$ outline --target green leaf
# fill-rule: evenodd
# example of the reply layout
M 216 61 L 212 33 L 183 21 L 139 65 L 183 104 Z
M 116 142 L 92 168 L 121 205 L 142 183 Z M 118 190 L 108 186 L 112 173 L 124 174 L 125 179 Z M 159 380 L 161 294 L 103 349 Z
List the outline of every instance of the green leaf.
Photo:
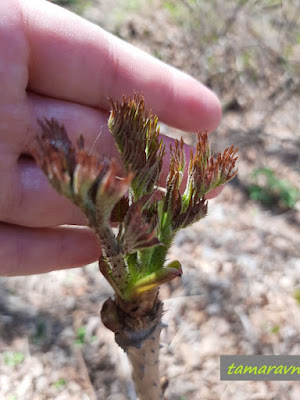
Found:
M 14 367 L 19 364 L 20 364 L 24 361 L 25 357 L 24 353 L 17 351 L 15 352 L 11 351 L 7 351 L 3 353 L 4 362 L 7 366 Z
M 64 378 L 61 378 L 57 379 L 54 383 L 53 381 L 53 386 L 57 389 L 61 389 L 66 386 L 66 382 L 67 383 L 65 379 Z
M 76 332 L 76 337 L 75 344 L 78 345 L 83 345 L 85 341 L 86 333 L 86 328 L 83 326 L 82 326 L 78 328 Z
M 298 289 L 296 289 L 293 294 L 293 296 L 299 306 L 300 306 L 300 288 Z

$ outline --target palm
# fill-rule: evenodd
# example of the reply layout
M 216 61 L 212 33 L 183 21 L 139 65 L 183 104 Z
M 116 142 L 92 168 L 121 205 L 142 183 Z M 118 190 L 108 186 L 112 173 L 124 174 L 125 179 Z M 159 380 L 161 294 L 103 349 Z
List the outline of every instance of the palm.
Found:
M 167 66 L 74 15 L 45 1 L 35 0 L 12 0 L 0 3 L 0 85 L 1 89 L 0 110 L 0 161 L 1 165 L 0 194 L 0 231 L 4 262 L 1 267 L 0 274 L 25 274 L 83 265 L 96 259 L 100 251 L 96 238 L 88 229 L 56 228 L 60 224 L 84 225 L 84 218 L 77 210 L 51 189 L 47 181 L 30 157 L 33 151 L 34 139 L 39 132 L 37 120 L 43 118 L 56 118 L 66 126 L 71 139 L 75 139 L 80 133 L 84 133 L 87 145 L 91 147 L 101 130 L 101 136 L 93 149 L 108 156 L 116 154 L 112 142 L 106 130 L 108 104 L 107 97 L 120 98 L 124 94 L 131 94 L 135 90 L 143 92 L 148 104 L 163 121 L 186 131 L 212 130 L 218 125 L 220 118 L 220 106 L 214 95 L 202 85 L 191 78 Z

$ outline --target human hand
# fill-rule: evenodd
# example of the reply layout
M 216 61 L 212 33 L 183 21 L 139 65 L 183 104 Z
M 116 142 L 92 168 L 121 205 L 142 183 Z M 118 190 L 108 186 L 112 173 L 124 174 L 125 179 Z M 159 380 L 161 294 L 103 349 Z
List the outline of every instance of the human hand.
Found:
M 81 212 L 53 190 L 45 177 L 32 158 L 36 135 L 41 132 L 36 120 L 44 118 L 54 118 L 64 124 L 70 137 L 75 140 L 82 132 L 87 146 L 109 157 L 116 155 L 113 139 L 107 130 L 109 104 L 107 98 L 121 99 L 123 94 L 132 95 L 134 91 L 144 94 L 146 105 L 165 123 L 186 131 L 214 130 L 218 126 L 221 116 L 220 103 L 214 94 L 194 79 L 168 66 L 75 15 L 44 0 L 11 0 L 0 4 L 0 85 L 1 89 L 0 108 L 0 218 L 0 252 L 1 256 L 0 275 L 22 275 L 45 272 L 56 269 L 69 268 L 87 264 L 99 258 L 100 246 L 94 233 L 84 226 L 86 222 Z M 61 227 L 62 223 L 74 226 Z M 166 143 L 172 139 L 164 137 Z

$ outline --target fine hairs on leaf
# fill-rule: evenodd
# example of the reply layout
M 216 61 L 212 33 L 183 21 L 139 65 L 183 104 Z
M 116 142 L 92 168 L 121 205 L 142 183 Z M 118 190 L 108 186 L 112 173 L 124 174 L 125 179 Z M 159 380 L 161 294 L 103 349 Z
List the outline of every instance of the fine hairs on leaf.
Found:
M 146 110 L 143 96 L 136 94 L 131 98 L 124 96 L 121 102 L 111 100 L 111 112 L 108 122 L 108 126 L 118 148 L 123 166 L 123 177 L 117 176 L 117 162 L 85 150 L 83 135 L 74 146 L 69 139 L 65 127 L 54 119 L 38 121 L 42 132 L 37 139 L 35 158 L 56 191 L 66 197 L 83 211 L 90 226 L 98 235 L 102 249 L 98 268 L 114 290 L 114 297 L 107 299 L 102 308 L 101 317 L 104 325 L 115 333 L 116 342 L 127 354 L 132 366 L 132 377 L 140 400 L 157 400 L 163 398 L 163 392 L 159 382 L 159 342 L 163 306 L 158 295 L 160 285 L 181 276 L 183 272 L 180 262 L 176 260 L 166 265 L 167 254 L 177 231 L 199 221 L 207 215 L 208 203 L 204 196 L 212 190 L 230 181 L 236 174 L 237 150 L 233 145 L 214 157 L 211 150 L 207 133 L 199 133 L 196 149 L 191 152 L 189 162 L 185 158 L 183 139 L 176 140 L 170 148 L 169 171 L 163 191 L 157 190 L 165 154 L 165 146 L 159 136 L 158 118 Z M 112 222 L 118 227 L 116 234 L 111 227 Z M 183 176 L 187 172 L 187 180 L 183 188 Z

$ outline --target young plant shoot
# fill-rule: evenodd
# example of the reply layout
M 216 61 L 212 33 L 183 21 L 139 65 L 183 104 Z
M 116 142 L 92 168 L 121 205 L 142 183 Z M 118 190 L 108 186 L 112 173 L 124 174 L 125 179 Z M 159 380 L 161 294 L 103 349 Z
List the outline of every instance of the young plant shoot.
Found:
M 135 94 L 132 98 L 124 97 L 122 102 L 113 102 L 108 126 L 118 148 L 123 168 L 122 177 L 117 176 L 117 162 L 94 154 L 85 149 L 83 136 L 79 138 L 76 145 L 72 144 L 63 125 L 53 119 L 39 122 L 43 134 L 37 138 L 36 159 L 52 185 L 60 194 L 66 197 L 83 211 L 87 218 L 89 225 L 98 235 L 102 248 L 99 264 L 100 271 L 114 290 L 114 297 L 107 299 L 102 308 L 101 317 L 105 326 L 114 332 L 116 342 L 127 354 L 132 366 L 132 377 L 140 400 L 157 400 L 163 398 L 159 376 L 159 341 L 163 306 L 159 298 L 159 286 L 181 275 L 182 269 L 179 261 L 166 262 L 167 254 L 177 231 L 190 225 L 205 217 L 207 213 L 207 202 L 204 195 L 231 180 L 236 174 L 237 150 L 233 145 L 215 157 L 211 152 L 207 133 L 199 133 L 196 150 L 191 152 L 187 166 L 182 141 L 175 141 L 175 145 L 170 147 L 170 165 L 165 187 L 161 189 L 159 179 L 166 150 L 160 137 L 157 117 L 145 110 L 144 97 Z M 112 223 L 119 225 L 116 235 L 111 227 Z

